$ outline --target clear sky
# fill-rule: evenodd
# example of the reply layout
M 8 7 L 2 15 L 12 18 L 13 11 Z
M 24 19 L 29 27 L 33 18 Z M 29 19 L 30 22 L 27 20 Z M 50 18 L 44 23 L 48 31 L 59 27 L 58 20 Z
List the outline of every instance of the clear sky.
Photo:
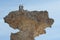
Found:
M 46 34 L 41 35 L 37 37 L 35 37 L 35 40 L 60 40 L 60 25 L 59 27 L 60 19 L 60 0 L 22 0 L 23 6 L 24 4 L 24 9 L 29 10 L 44 10 L 42 11 L 47 10 L 49 14 L 49 17 L 54 19 L 55 22 L 54 23 L 52 26 L 52 28 L 46 28 L 45 31 L 46 29 Z M 0 0 L 0 40 L 10 40 L 10 35 L 12 31 L 14 33 L 18 31 L 17 29 L 15 30 L 9 27 L 10 26 L 6 23 L 4 23 L 4 19 L 3 18 L 7 15 L 8 15 L 9 12 L 16 10 L 18 10 L 19 4 L 21 3 L 20 0 Z

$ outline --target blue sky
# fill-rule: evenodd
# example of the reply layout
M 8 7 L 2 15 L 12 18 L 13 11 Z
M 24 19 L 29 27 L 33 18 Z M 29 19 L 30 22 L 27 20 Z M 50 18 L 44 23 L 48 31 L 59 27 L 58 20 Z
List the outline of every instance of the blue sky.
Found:
M 41 35 L 37 37 L 35 37 L 35 40 L 60 40 L 60 26 L 59 25 L 60 21 L 59 16 L 60 18 L 60 0 L 22 0 L 23 6 L 24 4 L 24 9 L 27 10 L 31 10 L 29 11 L 34 10 L 44 10 L 42 11 L 47 10 L 49 14 L 49 17 L 54 19 L 55 22 L 54 23 L 52 26 L 52 28 L 46 28 L 45 31 L 46 29 L 46 34 Z M 18 10 L 18 8 L 21 2 L 19 1 L 21 0 L 0 0 L 0 40 L 10 40 L 10 35 L 12 31 L 14 33 L 18 31 L 17 29 L 15 30 L 9 27 L 10 26 L 6 23 L 4 23 L 4 19 L 3 18 L 7 15 L 8 15 L 9 12 L 16 10 Z

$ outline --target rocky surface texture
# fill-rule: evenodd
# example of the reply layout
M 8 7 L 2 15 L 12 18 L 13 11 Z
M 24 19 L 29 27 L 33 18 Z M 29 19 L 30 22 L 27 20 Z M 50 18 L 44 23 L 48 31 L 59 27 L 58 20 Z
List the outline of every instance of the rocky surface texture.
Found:
M 54 20 L 53 19 L 48 17 L 48 12 L 46 11 L 31 11 L 25 10 L 24 11 L 23 6 L 19 6 L 19 10 L 10 12 L 6 17 L 4 17 L 5 22 L 9 24 L 9 26 L 15 29 L 19 29 L 21 31 L 17 33 L 11 33 L 11 39 L 9 40 L 34 40 L 34 37 L 38 36 L 42 34 L 45 34 L 46 33 L 45 28 L 50 27 L 51 27 L 52 23 L 53 25 Z

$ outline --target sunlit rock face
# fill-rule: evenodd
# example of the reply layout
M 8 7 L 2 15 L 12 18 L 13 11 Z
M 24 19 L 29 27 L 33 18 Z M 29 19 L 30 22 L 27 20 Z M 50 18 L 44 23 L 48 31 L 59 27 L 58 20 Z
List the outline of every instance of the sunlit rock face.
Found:
M 53 25 L 54 20 L 51 18 L 49 18 L 48 13 L 47 11 L 33 11 L 23 10 L 25 9 L 22 10 L 18 9 L 20 10 L 9 12 L 9 14 L 5 17 L 4 18 L 5 22 L 9 24 L 9 26 L 13 28 L 14 29 L 19 29 L 21 31 L 17 33 L 11 33 L 11 37 L 10 35 L 11 39 L 9 40 L 34 40 L 34 37 L 38 36 L 42 34 L 45 34 L 46 33 L 45 28 L 50 27 L 51 27 L 52 23 Z

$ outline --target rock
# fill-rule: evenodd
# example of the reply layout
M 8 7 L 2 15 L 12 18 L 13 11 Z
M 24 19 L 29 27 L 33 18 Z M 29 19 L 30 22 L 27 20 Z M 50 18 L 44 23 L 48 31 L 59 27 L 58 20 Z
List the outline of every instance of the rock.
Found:
M 9 26 L 13 28 L 14 29 L 19 29 L 21 31 L 17 33 L 11 33 L 11 39 L 9 40 L 34 40 L 34 37 L 41 35 L 46 33 L 45 28 L 49 27 L 53 24 L 54 20 L 51 18 L 49 18 L 48 13 L 47 11 L 32 11 L 24 10 L 22 6 L 21 9 L 22 7 L 21 11 L 19 8 L 19 10 L 10 12 L 6 17 L 4 17 L 5 22 L 9 24 Z M 20 7 L 20 6 L 19 5 L 19 7 Z M 22 11 L 22 9 L 23 9 L 23 10 Z

